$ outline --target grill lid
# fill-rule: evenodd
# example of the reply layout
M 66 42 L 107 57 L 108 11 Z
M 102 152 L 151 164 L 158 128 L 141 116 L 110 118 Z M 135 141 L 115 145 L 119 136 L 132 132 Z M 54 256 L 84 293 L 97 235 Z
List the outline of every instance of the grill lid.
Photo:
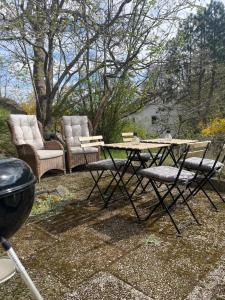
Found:
M 12 193 L 23 189 L 36 182 L 36 178 L 33 173 L 30 167 L 23 161 L 19 159 L 15 158 L 8 158 L 10 159 L 6 159 L 0 160 L 0 197 L 5 196 Z

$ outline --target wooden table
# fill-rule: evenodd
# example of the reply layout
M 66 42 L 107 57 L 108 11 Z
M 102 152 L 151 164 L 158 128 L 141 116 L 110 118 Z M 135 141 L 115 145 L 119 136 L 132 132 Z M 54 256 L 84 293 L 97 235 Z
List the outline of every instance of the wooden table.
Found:
M 179 139 L 171 139 L 160 138 L 156 139 L 149 139 L 141 140 L 142 143 L 160 143 L 160 144 L 164 143 L 172 145 L 186 145 L 191 143 L 198 142 L 198 140 Z
M 118 149 L 125 150 L 136 150 L 138 151 L 155 149 L 159 148 L 166 147 L 170 146 L 171 143 L 160 143 L 146 142 L 145 141 L 138 143 L 128 142 L 116 143 L 108 144 L 104 144 L 103 147 L 106 148 L 115 149 L 120 150 Z
M 172 145 L 171 146 L 170 150 L 167 154 L 162 161 L 162 163 L 165 161 L 166 157 L 170 156 L 172 159 L 175 166 L 178 167 L 178 165 L 177 163 L 180 159 L 182 155 L 181 153 L 180 155 L 180 147 L 183 146 L 196 142 L 198 142 L 198 140 L 180 139 L 173 139 L 159 138 L 157 139 L 149 139 L 141 140 L 141 143 L 145 143 L 144 144 L 148 143 L 152 143 L 156 144 L 159 143 L 160 145 L 164 143 Z M 175 150 L 179 149 L 178 150 L 178 151 Z
M 159 157 L 160 151 L 161 153 L 163 149 L 165 150 L 172 145 L 164 143 L 146 143 L 142 142 L 138 143 L 128 142 L 123 142 L 121 143 L 106 144 L 102 147 L 106 149 L 107 149 L 108 152 L 111 158 L 112 158 L 109 152 L 110 152 L 109 149 L 119 150 L 123 150 L 126 151 L 128 155 L 128 159 L 129 159 L 129 155 L 128 153 L 129 151 L 130 155 L 131 162 L 134 157 L 135 156 L 139 157 L 140 162 L 141 162 L 143 167 L 148 167 L 144 164 L 139 155 L 141 151 L 147 151 L 150 155 L 152 159 L 151 164 L 149 167 L 153 165 L 157 160 Z M 152 150 L 156 150 L 154 149 L 158 149 L 158 151 L 153 157 Z

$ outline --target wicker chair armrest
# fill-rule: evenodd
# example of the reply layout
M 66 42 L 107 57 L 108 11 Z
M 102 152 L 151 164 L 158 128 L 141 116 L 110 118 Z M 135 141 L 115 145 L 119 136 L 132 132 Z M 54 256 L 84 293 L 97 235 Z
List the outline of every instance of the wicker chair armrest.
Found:
M 20 145 L 16 145 L 17 150 L 20 155 L 24 157 L 29 156 L 30 156 L 34 157 L 37 162 L 39 160 L 36 150 L 32 145 L 28 144 L 22 144 Z
M 44 148 L 47 150 L 64 150 L 64 149 L 63 145 L 59 142 L 55 140 L 50 140 L 52 141 L 44 141 Z

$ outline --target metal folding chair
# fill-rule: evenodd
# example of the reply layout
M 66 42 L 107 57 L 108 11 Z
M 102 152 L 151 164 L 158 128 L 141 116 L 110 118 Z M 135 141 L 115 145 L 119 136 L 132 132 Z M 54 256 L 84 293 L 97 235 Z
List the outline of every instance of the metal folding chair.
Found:
M 140 152 L 132 157 L 132 161 L 140 163 L 140 165 L 136 168 L 134 170 L 134 167 L 131 163 L 131 168 L 130 170 L 133 174 L 128 180 L 126 184 L 130 184 L 129 183 L 134 176 L 135 173 L 137 177 L 137 179 L 138 183 L 141 185 L 142 189 L 142 193 L 145 192 L 148 185 L 148 183 L 147 183 L 144 185 L 143 186 L 142 180 L 136 173 L 137 173 L 137 169 L 140 168 L 145 168 L 149 167 L 153 165 L 160 165 L 164 154 L 162 154 L 161 151 L 164 153 L 165 149 L 164 150 L 160 150 L 160 152 L 156 153 L 146 152 Z M 134 137 L 134 132 L 124 132 L 120 135 L 122 135 L 123 142 L 132 142 Z M 129 157 L 129 153 L 127 150 L 127 157 Z
M 87 169 L 90 173 L 93 179 L 94 183 L 94 185 L 91 190 L 87 198 L 87 200 L 89 200 L 92 194 L 96 188 L 97 188 L 105 204 L 105 195 L 115 180 L 116 183 L 117 181 L 117 175 L 118 173 L 116 169 L 120 170 L 126 163 L 126 160 L 122 159 L 114 159 L 115 163 L 113 163 L 111 159 L 106 159 L 106 156 L 103 148 L 100 147 L 104 145 L 103 137 L 101 136 L 102 135 L 98 136 L 79 137 L 80 142 L 86 162 L 86 165 L 85 165 Z M 101 149 L 105 159 L 93 162 L 88 162 L 87 154 L 85 150 L 85 149 L 91 147 L 99 147 Z M 102 191 L 99 185 L 101 179 L 105 171 L 107 171 L 111 172 L 112 178 L 109 184 L 106 189 Z M 117 169 L 114 168 L 116 163 Z M 97 173 L 97 177 L 95 176 L 95 172 Z
M 187 190 L 188 192 L 191 185 L 197 177 L 203 160 L 205 156 L 207 149 L 208 142 L 206 142 L 204 151 L 198 168 L 193 172 L 184 169 L 184 162 L 188 155 L 189 151 L 192 151 L 196 146 L 193 144 L 188 145 L 184 150 L 182 157 L 180 160 L 180 167 L 164 166 L 158 166 L 145 169 L 139 171 L 139 174 L 149 179 L 149 180 L 152 185 L 156 195 L 158 199 L 158 203 L 152 208 L 144 220 L 146 220 L 150 218 L 158 207 L 161 206 L 166 212 L 169 216 L 171 221 L 175 228 L 178 234 L 182 234 L 172 215 L 170 209 L 177 203 L 178 199 L 182 197 L 184 203 L 188 209 L 191 215 L 195 221 L 198 225 L 200 224 L 189 204 L 184 194 Z M 156 183 L 164 184 L 167 188 L 166 190 L 160 191 L 160 187 Z M 171 204 L 167 205 L 165 200 L 168 198 L 169 195 L 172 199 Z M 176 191 L 176 195 L 172 192 Z
M 196 178 L 198 182 L 196 187 L 192 189 L 191 194 L 187 197 L 189 198 L 196 195 L 199 191 L 202 191 L 212 205 L 215 210 L 217 210 L 217 208 L 211 197 L 210 197 L 206 191 L 205 187 L 206 185 L 211 186 L 212 190 L 218 195 L 221 200 L 225 203 L 225 200 L 220 193 L 214 184 L 212 180 L 213 177 L 219 177 L 220 174 L 224 166 L 225 158 L 225 153 L 222 157 L 222 154 L 225 150 L 225 144 L 223 144 L 218 153 L 215 160 L 212 159 L 204 158 L 201 164 L 198 177 Z M 201 159 L 200 158 L 195 156 L 196 153 L 192 153 L 191 157 L 187 158 L 184 162 L 184 168 L 185 168 L 190 171 L 195 171 L 198 167 Z M 219 161 L 220 159 L 221 157 L 221 161 Z
M 150 165 L 156 164 L 155 165 L 159 164 L 156 162 L 162 158 L 162 154 L 153 153 L 149 152 L 142 152 L 138 154 L 140 155 L 135 155 L 132 160 L 135 161 L 137 161 L 141 163 L 143 167 L 147 167 L 146 163 L 149 161 L 150 161 Z M 123 142 L 132 142 L 134 137 L 134 132 L 124 132 L 120 135 L 122 135 L 122 138 Z

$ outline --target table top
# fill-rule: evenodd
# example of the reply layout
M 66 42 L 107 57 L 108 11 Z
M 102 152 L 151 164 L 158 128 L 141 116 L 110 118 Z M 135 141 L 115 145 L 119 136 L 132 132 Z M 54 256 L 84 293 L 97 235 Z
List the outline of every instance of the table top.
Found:
M 102 147 L 106 148 L 126 150 L 145 150 L 157 148 L 168 147 L 172 144 L 160 143 L 145 143 L 143 142 L 134 144 L 133 142 L 122 142 L 124 143 L 120 143 L 104 144 Z
M 197 142 L 199 141 L 197 140 L 180 139 L 172 139 L 168 140 L 170 139 L 158 138 L 160 139 L 149 139 L 143 140 L 140 142 L 145 143 L 158 143 L 162 144 L 164 143 L 172 145 L 183 145 L 192 143 Z

